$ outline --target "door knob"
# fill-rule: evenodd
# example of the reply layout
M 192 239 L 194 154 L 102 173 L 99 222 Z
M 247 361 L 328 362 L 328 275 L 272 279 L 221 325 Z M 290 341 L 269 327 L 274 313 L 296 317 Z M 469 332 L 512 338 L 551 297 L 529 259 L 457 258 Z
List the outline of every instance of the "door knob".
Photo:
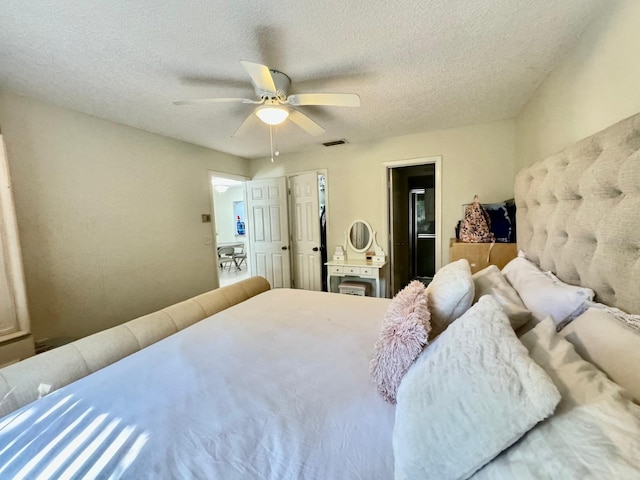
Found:
M 289 248 L 287 246 L 283 246 L 282 249 L 282 250 L 286 250 Z
M 319 251 L 319 248 L 317 247 L 315 247 L 311 249 L 315 252 Z

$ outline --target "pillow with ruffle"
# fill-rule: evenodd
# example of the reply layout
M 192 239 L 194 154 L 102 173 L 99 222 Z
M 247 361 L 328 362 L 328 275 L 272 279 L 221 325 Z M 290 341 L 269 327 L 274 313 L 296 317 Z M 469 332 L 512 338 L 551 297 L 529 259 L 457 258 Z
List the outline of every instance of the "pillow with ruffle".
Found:
M 640 363 L 640 328 L 634 330 L 633 323 L 627 323 L 619 319 L 625 317 L 630 320 L 635 317 L 640 327 L 640 316 L 628 314 L 618 309 L 601 304 L 592 302 L 591 307 L 562 330 L 560 334 L 573 345 L 577 353 L 585 360 L 596 366 L 615 382 L 631 393 L 637 403 L 640 404 L 640 373 L 637 368 Z
M 420 281 L 413 281 L 397 294 L 386 311 L 382 326 L 380 337 L 374 346 L 374 354 L 371 363 L 371 376 L 379 392 L 385 400 L 393 404 L 396 404 L 396 392 L 404 375 L 422 351 L 428 340 L 428 334 L 431 329 L 430 318 L 425 291 L 425 287 Z

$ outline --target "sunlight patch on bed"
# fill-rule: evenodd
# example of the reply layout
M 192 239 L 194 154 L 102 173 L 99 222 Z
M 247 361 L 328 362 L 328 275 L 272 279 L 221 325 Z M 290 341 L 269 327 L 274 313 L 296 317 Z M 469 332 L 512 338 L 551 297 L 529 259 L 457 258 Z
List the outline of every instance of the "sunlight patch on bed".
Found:
M 72 395 L 67 395 L 52 406 L 43 406 L 38 402 L 6 418 L 0 425 L 0 478 L 22 479 L 119 478 L 133 463 L 149 438 L 148 434 L 131 425 L 124 425 L 121 418 L 113 418 L 107 413 L 98 412 L 81 400 L 72 401 Z

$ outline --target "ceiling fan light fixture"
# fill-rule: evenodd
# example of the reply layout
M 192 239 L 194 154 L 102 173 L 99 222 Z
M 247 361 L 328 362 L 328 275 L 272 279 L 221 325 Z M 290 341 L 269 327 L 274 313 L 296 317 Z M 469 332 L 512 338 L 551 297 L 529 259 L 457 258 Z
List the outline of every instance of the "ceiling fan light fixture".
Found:
M 265 106 L 263 107 L 259 107 L 255 112 L 256 115 L 260 120 L 269 125 L 278 125 L 282 123 L 286 120 L 289 115 L 289 111 L 285 108 L 270 106 Z

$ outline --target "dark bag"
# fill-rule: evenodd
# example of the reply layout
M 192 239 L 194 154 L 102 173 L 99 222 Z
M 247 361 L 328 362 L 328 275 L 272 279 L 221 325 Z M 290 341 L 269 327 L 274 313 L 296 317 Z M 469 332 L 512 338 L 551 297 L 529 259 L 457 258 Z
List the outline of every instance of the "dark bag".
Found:
M 507 202 L 499 202 L 501 203 L 487 204 L 483 204 L 482 206 L 489 216 L 490 220 L 490 226 L 491 230 L 494 235 L 496 242 L 501 243 L 513 242 L 514 233 L 512 223 L 507 206 Z
M 494 235 L 491 231 L 491 221 L 489 216 L 480 203 L 477 194 L 473 202 L 465 207 L 465 211 L 460 228 L 460 240 L 464 242 L 473 243 L 491 243 L 496 241 Z

